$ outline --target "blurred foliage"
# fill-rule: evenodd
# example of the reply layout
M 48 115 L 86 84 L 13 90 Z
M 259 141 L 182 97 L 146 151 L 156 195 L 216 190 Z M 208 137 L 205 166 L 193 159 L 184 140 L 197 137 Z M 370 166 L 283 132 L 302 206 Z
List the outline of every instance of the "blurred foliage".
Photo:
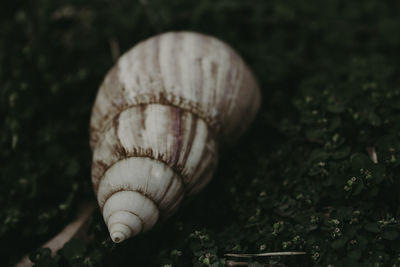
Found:
M 38 0 L 34 1 L 4 1 L 0 9 L 0 171 L 0 253 L 2 265 L 11 265 L 28 252 L 37 266 L 222 266 L 226 263 L 225 253 L 257 253 L 277 251 L 305 251 L 307 255 L 253 259 L 249 266 L 281 265 L 296 266 L 400 266 L 399 180 L 400 166 L 400 34 L 400 2 L 387 0 L 343 1 L 336 0 L 318 1 L 207 0 L 75 1 Z M 73 217 L 81 201 L 94 198 L 90 183 L 91 154 L 88 144 L 88 124 L 91 108 L 98 86 L 113 62 L 109 43 L 117 43 L 122 53 L 142 39 L 168 30 L 192 30 L 215 35 L 235 47 L 255 71 L 263 92 L 263 106 L 255 123 L 238 144 L 222 152 L 219 167 L 213 181 L 199 196 L 185 206 L 170 220 L 149 233 L 117 245 L 112 243 L 98 210 L 89 229 L 95 238 L 89 245 L 73 239 L 53 258 L 48 249 L 34 250 L 64 227 Z M 367 151 L 376 151 L 378 163 L 373 163 Z

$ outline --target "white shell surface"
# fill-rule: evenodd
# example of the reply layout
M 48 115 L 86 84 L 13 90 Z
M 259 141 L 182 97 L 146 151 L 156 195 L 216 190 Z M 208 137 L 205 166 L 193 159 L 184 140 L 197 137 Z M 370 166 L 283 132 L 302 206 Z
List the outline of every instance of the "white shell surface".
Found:
M 96 145 L 93 157 L 92 176 L 94 188 L 97 193 L 98 202 L 113 240 L 119 242 L 151 228 L 157 221 L 159 217 L 168 217 L 176 210 L 184 196 L 200 190 L 211 178 L 217 163 L 217 149 L 215 141 L 205 122 L 187 111 L 183 111 L 178 108 L 159 104 L 148 105 L 128 108 L 119 114 L 104 132 L 102 137 Z M 144 211 L 152 212 L 144 215 Z M 136 193 L 135 198 L 130 193 Z M 144 199 L 139 199 L 140 194 Z M 122 192 L 130 192 L 128 195 Z M 158 215 L 152 217 L 153 213 Z
M 109 168 L 123 159 L 133 157 L 144 157 L 156 159 L 172 169 L 174 173 L 181 177 L 186 187 L 195 187 L 204 174 L 214 170 L 218 161 L 217 156 L 217 147 L 213 135 L 204 121 L 191 113 L 171 106 L 156 104 L 150 104 L 142 106 L 130 108 L 123 111 L 109 126 L 103 133 L 102 139 L 98 142 L 94 150 L 92 170 L 92 180 L 96 191 L 101 180 Z
M 123 233 L 125 237 L 124 239 L 133 236 L 133 233 L 137 233 L 144 232 L 152 228 L 157 221 L 159 216 L 159 210 L 152 200 L 140 193 L 135 191 L 120 191 L 113 194 L 106 202 L 103 209 L 103 216 L 109 230 L 111 237 L 114 232 L 118 232 Z M 119 213 L 122 211 L 135 215 L 125 222 L 126 216 L 122 217 Z M 123 229 L 129 230 L 131 231 L 120 231 Z M 140 222 L 140 227 L 137 227 L 138 222 Z M 135 228 L 131 228 L 130 225 L 134 225 Z M 118 227 L 118 230 L 114 230 L 115 227 Z M 136 218 L 133 221 L 132 218 Z M 115 216 L 115 218 L 111 217 Z
M 180 200 L 180 196 L 183 192 L 183 184 L 180 177 L 173 172 L 171 168 L 160 162 L 149 158 L 139 157 L 130 157 L 117 162 L 107 171 L 104 177 L 100 182 L 97 194 L 98 201 L 100 208 L 103 208 L 108 198 L 116 192 L 125 191 L 135 191 L 140 193 L 151 199 L 160 210 L 167 212 L 172 205 L 174 203 Z
M 91 119 L 91 142 L 92 148 L 97 141 L 103 130 L 112 118 L 127 107 L 143 104 L 155 103 L 172 105 L 192 112 L 205 121 L 218 135 L 234 139 L 244 131 L 252 120 L 259 106 L 261 97 L 257 84 L 251 72 L 244 62 L 228 45 L 213 37 L 191 32 L 170 32 L 149 39 L 140 43 L 123 55 L 106 77 L 99 90 Z
M 179 205 L 183 198 L 198 193 L 211 179 L 218 161 L 217 142 L 228 143 L 240 136 L 252 121 L 260 103 L 260 93 L 256 82 L 250 70 L 240 57 L 226 44 L 213 37 L 190 32 L 172 32 L 156 36 L 140 43 L 122 56 L 106 76 L 97 95 L 91 118 L 91 146 L 93 151 L 92 182 L 113 242 L 118 242 L 148 230 L 161 218 L 170 216 Z

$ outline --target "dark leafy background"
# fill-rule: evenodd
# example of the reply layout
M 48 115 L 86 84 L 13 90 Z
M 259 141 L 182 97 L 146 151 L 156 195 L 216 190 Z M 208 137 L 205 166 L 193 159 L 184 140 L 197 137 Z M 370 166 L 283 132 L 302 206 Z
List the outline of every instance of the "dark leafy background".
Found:
M 0 247 L 1 265 L 11 265 L 28 252 L 38 266 L 222 266 L 232 259 L 224 257 L 225 253 L 257 253 L 277 251 L 305 251 L 305 256 L 260 258 L 250 260 L 250 266 L 278 265 L 295 266 L 400 266 L 399 220 L 400 128 L 400 2 L 384 0 L 344 1 L 335 0 L 317 1 L 212 0 L 70 1 L 37 0 L 33 1 L 2 1 L 0 11 L 0 171 Z M 118 245 L 112 244 L 98 210 L 88 230 L 95 236 L 89 245 L 78 240 L 71 241 L 52 259 L 47 249 L 35 249 L 59 231 L 74 217 L 80 202 L 94 198 L 90 183 L 91 153 L 88 144 L 88 122 L 93 101 L 100 82 L 113 63 L 110 43 L 118 44 L 122 53 L 142 39 L 170 30 L 191 30 L 212 34 L 231 44 L 253 68 L 262 88 L 263 104 L 257 120 L 238 144 L 223 151 L 215 178 L 207 188 L 166 223 L 149 233 Z M 368 155 L 367 148 L 375 148 L 379 164 L 374 164 Z

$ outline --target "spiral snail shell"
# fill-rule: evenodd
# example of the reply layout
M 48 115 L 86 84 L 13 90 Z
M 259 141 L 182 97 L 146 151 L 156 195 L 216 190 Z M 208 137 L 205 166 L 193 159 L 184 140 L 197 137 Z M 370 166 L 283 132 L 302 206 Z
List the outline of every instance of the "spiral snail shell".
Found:
M 176 210 L 183 198 L 194 195 L 208 183 L 212 176 L 218 160 L 218 144 L 235 139 L 248 127 L 255 115 L 260 103 L 260 92 L 252 73 L 240 57 L 227 45 L 213 37 L 191 32 L 170 32 L 153 37 L 140 43 L 123 55 L 106 76 L 98 92 L 92 112 L 90 127 L 90 144 L 93 152 L 92 181 L 99 205 L 113 241 L 118 242 L 151 229 L 160 219 L 168 217 Z

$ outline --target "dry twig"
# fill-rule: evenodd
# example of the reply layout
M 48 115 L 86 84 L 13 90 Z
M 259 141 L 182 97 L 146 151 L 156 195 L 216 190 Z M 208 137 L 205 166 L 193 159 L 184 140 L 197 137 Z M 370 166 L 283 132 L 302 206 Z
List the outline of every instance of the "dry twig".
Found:
M 302 255 L 307 254 L 304 252 L 268 252 L 268 253 L 250 254 L 234 254 L 228 253 L 230 254 L 225 254 L 223 255 L 229 257 L 246 258 L 260 257 L 277 256 L 287 256 L 298 255 Z
M 58 234 L 43 245 L 42 247 L 51 249 L 51 255 L 55 256 L 58 250 L 59 250 L 69 241 L 74 237 L 78 235 L 81 230 L 84 229 L 87 224 L 96 205 L 92 202 L 86 202 L 81 205 L 80 210 L 78 214 L 76 219 L 69 224 Z M 33 265 L 27 254 L 14 266 L 19 267 L 29 267 Z
M 367 147 L 367 150 L 370 158 L 373 162 L 373 163 L 377 164 L 378 162 L 378 158 L 374 147 Z
M 113 61 L 115 63 L 118 59 L 120 55 L 120 51 L 119 44 L 118 40 L 114 37 L 111 37 L 109 40 L 109 44 Z

